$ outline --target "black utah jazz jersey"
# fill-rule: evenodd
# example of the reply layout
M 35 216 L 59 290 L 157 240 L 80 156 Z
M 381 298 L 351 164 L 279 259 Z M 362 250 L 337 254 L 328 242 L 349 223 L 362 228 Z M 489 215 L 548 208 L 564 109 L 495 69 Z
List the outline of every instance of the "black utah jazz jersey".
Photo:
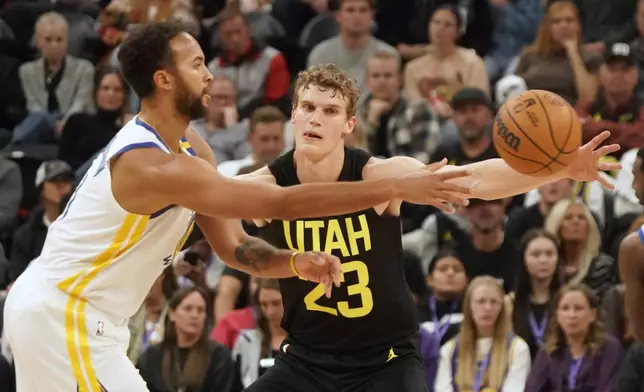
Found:
M 324 251 L 339 257 L 343 264 L 343 284 L 339 287 L 334 287 L 330 299 L 326 297 L 323 285 L 296 278 L 280 279 L 280 285 L 284 306 L 283 327 L 288 333 L 290 343 L 325 352 L 345 354 L 360 350 L 381 348 L 388 350 L 390 346 L 416 333 L 418 325 L 414 308 L 405 277 L 402 262 L 401 223 L 397 216 L 380 216 L 372 209 L 339 216 L 283 221 L 274 220 L 260 230 L 264 239 L 279 248 L 289 248 L 296 251 Z M 371 156 L 360 150 L 345 148 L 344 164 L 338 181 L 362 181 L 362 171 Z M 269 168 L 279 186 L 290 186 L 299 184 L 294 163 L 294 154 L 292 150 L 276 160 Z

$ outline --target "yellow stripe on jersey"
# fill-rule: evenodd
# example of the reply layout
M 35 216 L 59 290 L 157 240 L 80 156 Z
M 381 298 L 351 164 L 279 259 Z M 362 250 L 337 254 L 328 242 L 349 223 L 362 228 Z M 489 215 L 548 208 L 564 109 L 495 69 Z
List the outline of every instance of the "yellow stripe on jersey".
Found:
M 85 289 L 99 273 L 111 265 L 115 259 L 124 253 L 140 240 L 150 216 L 143 216 L 128 214 L 107 249 L 94 259 L 90 268 L 60 282 L 56 287 L 69 293 L 69 299 L 65 309 L 66 319 L 66 335 L 67 345 L 73 372 L 81 392 L 101 391 L 101 387 L 92 366 L 87 333 L 86 321 L 84 312 L 86 301 L 82 294 Z
M 179 146 L 182 149 L 187 150 L 193 147 L 191 145 L 189 142 L 185 141 L 180 141 Z

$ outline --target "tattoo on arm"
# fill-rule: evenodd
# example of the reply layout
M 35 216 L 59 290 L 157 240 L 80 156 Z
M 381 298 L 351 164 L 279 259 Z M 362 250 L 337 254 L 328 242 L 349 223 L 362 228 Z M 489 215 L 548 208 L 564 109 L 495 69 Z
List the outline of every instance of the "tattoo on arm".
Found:
M 278 249 L 266 242 L 258 238 L 248 236 L 235 250 L 235 257 L 237 261 L 247 266 L 251 266 L 259 270 L 263 267 L 262 265 L 274 257 L 278 250 Z

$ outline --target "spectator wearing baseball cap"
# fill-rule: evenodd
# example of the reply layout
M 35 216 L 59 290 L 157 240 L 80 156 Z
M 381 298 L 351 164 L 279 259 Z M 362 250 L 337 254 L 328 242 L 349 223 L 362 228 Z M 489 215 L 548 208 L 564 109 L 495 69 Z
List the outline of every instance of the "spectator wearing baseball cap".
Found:
M 642 100 L 638 98 L 636 91 L 639 75 L 636 58 L 630 46 L 625 43 L 616 43 L 609 47 L 604 56 L 604 63 L 600 68 L 600 91 L 597 98 L 594 102 L 587 104 L 579 102 L 576 109 L 581 118 L 585 121 L 583 129 L 584 141 L 588 141 L 606 129 L 611 131 L 611 137 L 605 143 L 615 143 L 621 145 L 621 150 L 613 155 L 618 160 L 621 152 L 644 145 L 644 113 Z
M 42 249 L 49 226 L 58 218 L 71 191 L 74 174 L 69 164 L 60 160 L 44 161 L 36 172 L 35 185 L 40 194 L 39 204 L 35 207 L 25 222 L 15 231 L 11 249 L 9 278 L 12 282 L 25 270 L 31 261 L 39 255 Z
M 463 87 L 453 95 L 450 105 L 454 112 L 453 120 L 458 132 L 458 138 L 445 137 L 432 156 L 432 162 L 447 158 L 450 164 L 462 165 L 498 157 L 495 149 L 492 143 L 491 132 L 494 116 L 494 105 L 486 92 L 480 89 L 472 87 Z

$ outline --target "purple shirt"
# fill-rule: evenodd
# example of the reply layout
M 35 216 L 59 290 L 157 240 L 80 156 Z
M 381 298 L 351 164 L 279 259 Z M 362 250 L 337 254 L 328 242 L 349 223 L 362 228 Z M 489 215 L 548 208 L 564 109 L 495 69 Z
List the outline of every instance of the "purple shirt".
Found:
M 623 357 L 623 350 L 619 341 L 614 337 L 607 334 L 602 347 L 593 354 L 588 353 L 584 357 L 580 365 L 575 384 L 574 392 L 611 392 L 613 379 L 620 367 Z M 555 351 L 550 357 L 542 349 L 537 356 L 528 378 L 525 392 L 568 392 L 569 370 L 573 361 L 566 347 Z

